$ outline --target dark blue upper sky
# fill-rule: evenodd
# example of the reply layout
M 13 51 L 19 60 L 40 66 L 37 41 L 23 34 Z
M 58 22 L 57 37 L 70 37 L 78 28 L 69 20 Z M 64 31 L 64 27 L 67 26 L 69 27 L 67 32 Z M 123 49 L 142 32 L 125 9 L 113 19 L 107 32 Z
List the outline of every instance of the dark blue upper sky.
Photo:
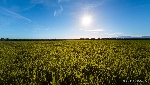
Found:
M 125 35 L 130 36 L 141 36 L 146 35 L 144 36 L 150 35 L 150 0 L 0 0 L 0 37 L 7 38 L 71 38 L 90 37 L 88 38 L 95 37 L 95 38 L 102 37 L 112 37 Z

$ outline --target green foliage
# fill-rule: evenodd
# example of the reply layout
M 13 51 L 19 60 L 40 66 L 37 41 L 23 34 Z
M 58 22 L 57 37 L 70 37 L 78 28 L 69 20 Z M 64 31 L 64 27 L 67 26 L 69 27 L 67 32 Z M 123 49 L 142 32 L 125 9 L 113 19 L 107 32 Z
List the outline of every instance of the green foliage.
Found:
M 125 84 L 136 84 L 138 83 L 142 85 L 149 85 L 150 79 L 150 40 L 90 40 L 69 40 L 67 41 L 27 41 L 22 42 L 16 41 L 18 42 L 10 41 L 1 41 L 0 44 L 0 85 L 5 84 L 10 84 L 14 85 L 19 84 L 37 84 L 42 85 L 40 84 L 53 85 L 79 85 L 90 84 L 88 85 L 97 84 L 102 84 L 106 85 L 111 84 L 116 85 L 116 84 L 120 85 Z

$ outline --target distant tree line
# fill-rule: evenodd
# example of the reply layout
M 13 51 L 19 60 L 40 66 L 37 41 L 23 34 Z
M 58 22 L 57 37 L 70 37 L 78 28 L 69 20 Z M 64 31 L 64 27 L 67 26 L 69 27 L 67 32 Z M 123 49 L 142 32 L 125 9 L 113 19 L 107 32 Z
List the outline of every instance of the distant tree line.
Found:
M 1 38 L 0 41 L 60 41 L 65 39 L 13 39 L 5 38 Z
M 150 40 L 150 38 L 96 38 L 98 39 L 94 38 L 89 39 L 91 38 L 87 38 L 73 39 L 13 39 L 5 38 L 1 38 L 0 41 L 56 41 L 69 40 Z
M 98 39 L 93 38 L 89 39 L 90 38 L 80 38 L 80 40 L 150 40 L 150 38 L 96 38 Z

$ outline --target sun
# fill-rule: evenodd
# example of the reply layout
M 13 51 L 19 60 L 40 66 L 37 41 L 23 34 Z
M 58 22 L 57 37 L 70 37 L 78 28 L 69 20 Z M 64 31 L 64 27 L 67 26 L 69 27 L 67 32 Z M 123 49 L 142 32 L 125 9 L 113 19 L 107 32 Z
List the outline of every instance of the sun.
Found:
M 81 24 L 84 26 L 89 26 L 92 22 L 92 17 L 89 15 L 84 15 L 81 19 Z

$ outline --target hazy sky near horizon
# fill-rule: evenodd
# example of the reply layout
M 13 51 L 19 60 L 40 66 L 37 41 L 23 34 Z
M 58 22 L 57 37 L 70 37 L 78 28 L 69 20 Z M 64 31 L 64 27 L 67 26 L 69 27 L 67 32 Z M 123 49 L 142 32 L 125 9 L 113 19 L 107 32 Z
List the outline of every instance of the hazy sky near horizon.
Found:
M 150 0 L 0 0 L 0 37 L 3 38 L 72 38 L 89 37 L 89 38 L 96 37 L 94 38 L 103 37 L 108 37 L 123 36 L 121 35 L 128 36 L 150 36 Z

